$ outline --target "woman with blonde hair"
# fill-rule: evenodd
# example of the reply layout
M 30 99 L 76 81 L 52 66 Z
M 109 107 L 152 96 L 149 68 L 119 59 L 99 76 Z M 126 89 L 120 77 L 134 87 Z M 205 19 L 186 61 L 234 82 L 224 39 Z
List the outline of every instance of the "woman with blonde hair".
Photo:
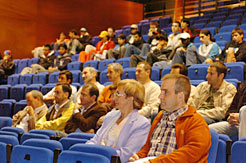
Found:
M 143 116 L 138 113 L 138 112 L 142 107 L 144 103 L 145 91 L 144 86 L 138 82 L 132 79 L 126 79 L 119 82 L 117 88 L 116 92 L 114 96 L 115 106 L 118 110 L 114 110 L 108 113 L 105 118 L 101 128 L 97 132 L 93 138 L 86 143 L 89 144 L 97 144 L 114 147 L 120 157 L 122 163 L 127 162 L 130 156 L 140 150 L 146 140 L 150 127 L 149 121 Z

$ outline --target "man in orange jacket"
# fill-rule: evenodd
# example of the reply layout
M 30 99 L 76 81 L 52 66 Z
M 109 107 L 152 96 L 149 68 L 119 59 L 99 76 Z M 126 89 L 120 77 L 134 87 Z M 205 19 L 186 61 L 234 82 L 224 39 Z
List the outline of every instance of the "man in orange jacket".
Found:
M 161 107 L 163 110 L 156 117 L 153 122 L 146 142 L 139 152 L 135 154 L 130 157 L 129 161 L 133 161 L 137 160 L 141 158 L 149 157 L 145 163 L 155 163 L 159 162 L 163 163 L 172 162 L 178 163 L 207 162 L 208 154 L 211 143 L 211 138 L 209 129 L 205 121 L 196 111 L 193 107 L 187 105 L 187 103 L 190 93 L 191 86 L 188 77 L 178 74 L 169 74 L 164 76 L 162 80 L 161 91 L 159 97 L 161 101 Z

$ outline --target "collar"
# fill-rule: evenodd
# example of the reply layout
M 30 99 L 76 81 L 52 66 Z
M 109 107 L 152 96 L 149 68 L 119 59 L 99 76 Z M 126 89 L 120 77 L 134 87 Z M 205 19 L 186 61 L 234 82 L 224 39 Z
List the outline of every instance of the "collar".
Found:
M 216 92 L 217 93 L 222 93 L 223 92 L 222 89 L 224 89 L 226 82 L 224 79 L 220 87 Z M 211 85 L 209 83 L 209 87 L 208 87 L 205 89 L 207 93 L 209 93 L 211 89 Z
M 44 104 L 43 105 L 35 109 L 34 110 L 34 114 L 36 114 L 41 110 L 47 106 Z
M 186 112 L 188 108 L 187 104 L 186 106 L 185 106 L 174 111 L 170 113 L 164 110 L 163 111 L 163 116 L 161 116 L 165 119 L 170 120 L 168 121 L 173 121 L 177 119 L 179 117 L 185 113 L 183 112 Z
M 89 107 L 85 108 L 84 106 L 81 107 L 83 108 L 79 109 L 81 113 L 84 113 L 96 105 L 96 102 L 92 103 Z
M 55 108 L 58 110 L 64 106 L 70 101 L 69 100 L 65 101 L 62 105 L 61 103 L 60 107 L 58 103 L 57 105 L 56 103 Z

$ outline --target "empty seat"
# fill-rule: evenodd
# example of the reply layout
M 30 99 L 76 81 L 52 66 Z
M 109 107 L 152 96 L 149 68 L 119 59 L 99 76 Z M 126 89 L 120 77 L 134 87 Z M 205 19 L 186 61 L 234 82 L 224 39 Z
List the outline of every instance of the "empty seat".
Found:
M 80 54 L 76 54 L 72 56 L 72 62 L 78 61 L 79 55 Z
M 23 75 L 20 76 L 20 82 L 18 83 L 23 84 L 27 84 L 28 85 L 32 84 L 33 76 L 33 74 L 31 73 Z
M 0 135 L 0 142 L 1 142 L 8 144 L 12 144 L 10 145 L 15 146 L 19 144 L 19 142 L 17 138 L 17 137 L 9 135 Z
M 230 34 L 235 27 L 236 29 L 236 25 L 225 25 L 227 26 L 223 26 L 219 29 L 219 33 L 226 32 L 230 32 Z
M 229 141 L 230 141 L 230 140 L 229 136 L 223 134 L 219 134 L 219 140 L 217 154 L 216 159 L 216 163 L 219 163 L 226 162 L 227 158 L 226 159 L 227 155 L 226 157 L 227 153 L 227 143 L 225 142 Z
M 44 148 L 28 146 L 20 145 L 16 145 L 13 149 L 13 150 L 11 154 L 11 163 L 29 162 L 42 163 L 52 163 L 53 161 L 53 153 L 51 150 Z
M 19 79 L 20 75 L 18 74 L 12 74 L 14 75 L 10 75 L 8 78 L 8 85 L 13 85 L 11 86 L 18 84 L 19 84 Z
M 73 71 L 69 71 L 72 73 L 73 77 L 72 83 L 79 83 L 79 80 L 81 75 L 81 71 L 79 70 L 71 70 Z
M 50 139 L 50 137 L 46 135 L 41 134 L 29 133 L 24 133 L 21 138 L 20 144 L 21 144 L 25 143 L 23 142 L 29 139 L 35 138 L 36 139 Z
M 96 134 L 84 133 L 71 133 L 66 137 L 77 138 L 84 139 L 88 139 L 88 140 L 94 137 L 95 135 Z
M 216 41 L 216 43 L 217 43 L 219 47 L 223 47 L 226 45 L 227 41 L 221 40 L 220 41 Z M 223 50 L 222 48 L 220 49 Z
M 109 82 L 107 75 L 107 69 L 103 71 L 100 73 L 100 83 L 103 84 L 107 82 Z
M 151 79 L 153 81 L 160 80 L 160 67 L 153 66 L 152 68 Z
M 12 108 L 13 106 L 12 102 L 2 101 L 0 103 L 0 116 L 2 116 L 11 117 L 12 115 Z
M 171 17 L 163 17 L 159 19 L 160 27 L 161 28 L 168 26 L 168 25 L 171 21 Z
M 123 71 L 122 79 L 136 79 L 136 68 L 124 68 L 124 73 Z
M 43 85 L 41 84 L 31 84 L 32 85 L 28 85 L 26 88 L 25 93 L 27 93 L 33 90 L 36 90 L 41 91 L 41 89 Z
M 66 163 L 70 162 L 83 163 L 81 162 L 86 163 L 108 163 L 111 161 L 104 156 L 96 154 L 88 153 L 73 151 L 62 151 L 60 155 L 59 154 L 58 163 Z
M 208 23 L 206 27 L 215 27 L 219 28 L 221 26 L 221 22 L 223 21 L 212 21 Z
M 103 71 L 107 69 L 108 65 L 109 64 L 114 62 L 116 60 L 114 59 L 106 59 L 102 61 L 100 61 L 98 68 L 99 71 Z
M 128 58 L 121 58 L 117 60 L 116 59 L 116 63 L 117 63 L 121 64 L 123 68 L 128 68 L 129 67 L 130 57 L 126 57 Z
M 68 137 L 64 137 L 59 140 L 62 145 L 64 150 L 68 150 L 69 148 L 75 144 L 81 143 L 85 143 L 89 140 L 87 139 L 76 138 Z
M 32 130 L 28 133 L 33 133 L 37 134 L 46 135 L 50 137 L 56 137 L 56 132 L 52 130 L 48 130 L 44 129 L 46 130 L 42 129 L 34 129 Z
M 245 163 L 246 161 L 246 154 L 245 156 L 246 150 L 246 141 L 237 141 L 232 144 L 231 153 L 231 163 Z
M 14 106 L 14 110 L 13 115 L 20 111 L 21 110 L 23 110 L 26 106 L 27 104 L 25 102 L 21 101 L 17 102 L 16 102 Z
M 47 76 L 48 78 L 48 72 L 40 72 L 42 73 L 34 74 L 33 77 L 33 84 L 40 84 L 45 85 L 47 83 L 48 79 Z
M 9 91 L 10 85 L 0 85 L 0 101 L 4 99 L 8 99 L 9 95 Z
M 207 160 L 209 161 L 207 162 L 215 162 L 217 154 L 218 147 L 219 141 L 219 136 L 215 130 L 214 129 L 210 129 L 211 139 L 211 145 L 209 151 L 209 155 Z
M 83 68 L 88 67 L 95 67 L 93 68 L 97 69 L 99 61 L 89 60 L 91 61 L 88 61 L 83 64 Z
M 227 42 L 231 41 L 231 32 L 222 32 L 224 33 L 219 33 L 214 36 L 214 37 L 216 40 L 217 41 L 227 41 Z
M 209 66 L 208 64 L 197 64 L 190 66 L 188 69 L 188 76 L 190 80 L 206 80 L 207 70 Z
M 19 59 L 18 66 L 18 73 L 22 73 L 20 72 L 26 67 L 28 67 L 28 60 L 30 59 L 21 59 L 20 61 Z
M 53 150 L 58 149 L 63 150 L 63 146 L 62 145 L 59 141 L 53 140 L 42 139 L 38 139 L 32 138 L 33 139 L 29 139 L 22 143 L 24 144 L 21 145 L 32 146 L 46 148 L 52 150 L 50 151 L 55 151 Z
M 82 66 L 82 62 L 78 61 L 76 61 L 69 63 L 67 66 L 67 68 L 69 71 L 74 70 L 80 70 L 81 72 Z
M 4 127 L 0 130 L 4 131 L 13 132 L 19 134 L 24 134 L 24 130 L 22 128 L 12 127 Z
M 148 34 L 149 26 L 150 28 L 150 23 L 148 22 L 144 23 L 142 25 L 141 31 L 142 35 Z
M 28 67 L 31 67 L 32 64 L 38 64 L 39 58 L 31 58 L 33 59 L 29 59 L 28 62 Z
M 57 71 L 59 72 L 54 72 L 49 75 L 49 83 L 57 83 L 58 81 L 59 73 L 61 72 Z
M 41 89 L 42 94 L 44 95 L 53 89 L 56 85 L 55 83 L 51 83 L 44 85 Z
M 161 78 L 165 76 L 165 75 L 170 73 L 171 69 L 171 66 L 166 67 L 168 68 L 163 69 L 161 74 Z
M 237 25 L 239 21 L 238 17 L 237 19 L 230 19 L 223 22 L 222 26 L 233 25 Z
M 12 124 L 12 118 L 8 117 L 4 117 L 0 116 L 0 129 L 7 126 L 11 126 Z
M 237 79 L 242 82 L 243 80 L 244 82 L 244 67 L 245 63 L 243 62 L 236 62 L 232 63 L 225 63 L 225 64 L 227 68 L 227 74 L 225 78 L 226 79 Z
M 25 90 L 27 85 L 25 84 L 18 84 L 10 88 L 10 97 L 11 99 L 15 99 L 17 101 L 21 101 L 19 100 L 25 99 Z

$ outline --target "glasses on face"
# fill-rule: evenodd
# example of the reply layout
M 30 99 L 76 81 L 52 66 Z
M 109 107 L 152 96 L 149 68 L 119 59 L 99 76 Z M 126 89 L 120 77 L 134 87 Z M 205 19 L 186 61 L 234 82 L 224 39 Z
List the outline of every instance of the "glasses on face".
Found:
M 114 92 L 114 97 L 121 97 L 126 96 L 126 95 L 118 93 L 117 91 L 115 94 Z

